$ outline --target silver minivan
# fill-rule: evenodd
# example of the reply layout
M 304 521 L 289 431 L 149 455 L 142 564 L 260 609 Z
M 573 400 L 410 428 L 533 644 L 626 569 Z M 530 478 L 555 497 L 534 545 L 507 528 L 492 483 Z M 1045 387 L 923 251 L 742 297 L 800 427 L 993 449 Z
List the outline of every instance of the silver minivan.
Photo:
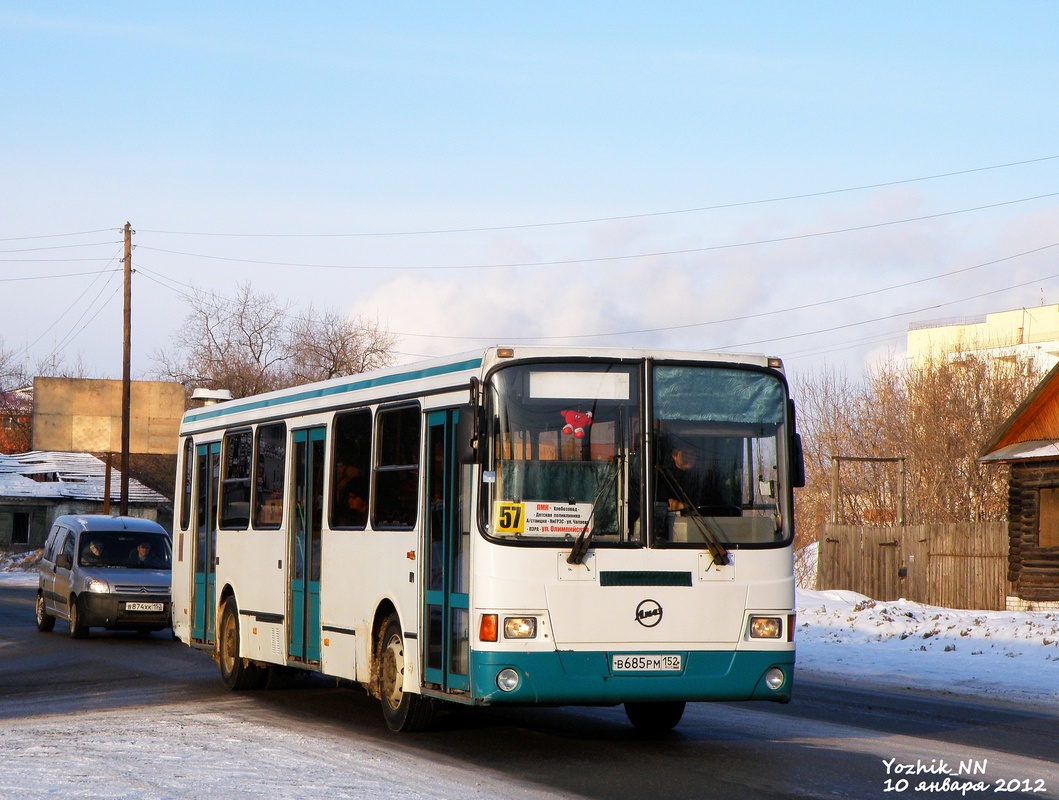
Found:
M 165 529 L 153 521 L 136 518 L 99 515 L 66 515 L 56 519 L 46 541 L 39 567 L 39 586 L 36 601 L 36 627 L 42 632 L 52 631 L 56 618 L 69 620 L 71 638 L 84 638 L 92 626 L 112 630 L 135 630 L 146 633 L 171 627 L 171 575 L 172 555 L 171 540 Z

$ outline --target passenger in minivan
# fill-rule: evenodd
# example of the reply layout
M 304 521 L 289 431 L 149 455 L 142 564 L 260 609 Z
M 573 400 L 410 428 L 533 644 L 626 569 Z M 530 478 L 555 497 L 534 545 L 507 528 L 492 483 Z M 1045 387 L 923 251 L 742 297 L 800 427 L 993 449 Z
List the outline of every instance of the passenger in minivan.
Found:
M 81 557 L 81 563 L 84 565 L 101 565 L 103 562 L 103 552 L 102 543 L 97 540 L 93 540 L 83 551 Z

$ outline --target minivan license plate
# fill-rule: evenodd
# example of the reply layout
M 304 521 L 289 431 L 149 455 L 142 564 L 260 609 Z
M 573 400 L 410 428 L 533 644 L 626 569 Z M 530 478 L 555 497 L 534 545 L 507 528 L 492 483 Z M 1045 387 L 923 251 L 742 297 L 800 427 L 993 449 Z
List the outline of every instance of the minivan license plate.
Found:
M 613 654 L 612 659 L 612 672 L 662 671 L 673 671 L 677 672 L 682 670 L 682 654 Z
M 127 611 L 140 612 L 162 612 L 164 609 L 164 604 L 155 602 L 127 602 L 125 606 Z

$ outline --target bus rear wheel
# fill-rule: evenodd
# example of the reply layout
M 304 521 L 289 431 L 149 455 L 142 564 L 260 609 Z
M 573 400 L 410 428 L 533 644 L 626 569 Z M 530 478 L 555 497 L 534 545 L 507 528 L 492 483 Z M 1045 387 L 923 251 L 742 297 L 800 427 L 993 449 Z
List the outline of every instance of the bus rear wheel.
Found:
M 407 676 L 404 641 L 399 619 L 395 613 L 388 618 L 379 641 L 377 661 L 378 689 L 384 718 L 387 725 L 393 732 L 409 732 L 425 730 L 433 720 L 434 707 L 433 700 L 404 690 Z
M 223 683 L 229 690 L 243 690 L 255 688 L 260 685 L 262 676 L 261 669 L 252 665 L 240 656 L 239 637 L 238 610 L 234 597 L 227 597 L 223 607 L 218 642 L 218 660 Z
M 645 733 L 658 734 L 670 731 L 680 722 L 686 706 L 685 702 L 628 702 L 624 704 L 626 713 L 631 723 L 639 730 Z

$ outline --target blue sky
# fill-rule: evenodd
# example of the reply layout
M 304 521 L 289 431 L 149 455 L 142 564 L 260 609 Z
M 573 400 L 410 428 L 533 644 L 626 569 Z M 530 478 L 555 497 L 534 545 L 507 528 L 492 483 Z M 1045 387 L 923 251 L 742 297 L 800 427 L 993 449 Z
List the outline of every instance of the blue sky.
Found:
M 0 339 L 30 360 L 80 357 L 99 377 L 120 375 L 119 227 L 127 220 L 135 227 L 133 372 L 145 376 L 188 310 L 180 294 L 190 286 L 229 294 L 245 281 L 303 308 L 311 303 L 374 318 L 399 334 L 402 359 L 519 341 L 766 351 L 783 356 L 796 375 L 836 363 L 854 371 L 903 345 L 908 323 L 1059 302 L 1059 247 L 1011 258 L 1059 242 L 1059 195 L 1059 106 L 1057 102 L 1059 6 L 1049 3 L 338 4 L 0 3 L 0 277 L 9 308 L 0 320 Z

